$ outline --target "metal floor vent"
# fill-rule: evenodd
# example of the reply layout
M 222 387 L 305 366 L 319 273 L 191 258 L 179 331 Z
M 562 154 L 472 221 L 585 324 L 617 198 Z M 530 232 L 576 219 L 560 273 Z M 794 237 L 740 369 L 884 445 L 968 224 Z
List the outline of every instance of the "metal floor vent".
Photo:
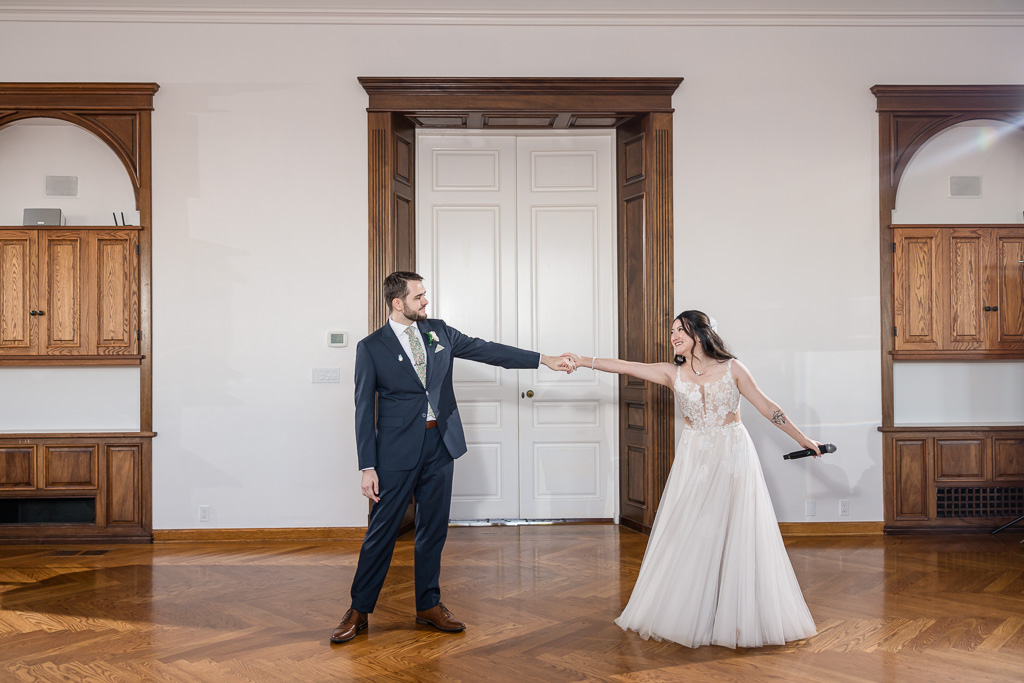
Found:
M 1003 518 L 1024 515 L 1024 487 L 946 487 L 937 489 L 937 518 L 959 518 L 970 517 Z

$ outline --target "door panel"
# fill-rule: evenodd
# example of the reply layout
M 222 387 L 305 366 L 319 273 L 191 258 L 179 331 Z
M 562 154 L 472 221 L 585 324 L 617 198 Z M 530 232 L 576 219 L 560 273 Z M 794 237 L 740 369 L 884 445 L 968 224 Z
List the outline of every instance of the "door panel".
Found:
M 36 231 L 5 230 L 0 235 L 0 355 L 30 354 L 35 352 L 38 324 L 36 316 L 31 316 L 32 305 L 36 301 L 37 273 L 35 269 L 37 250 Z
M 896 248 L 894 260 L 894 319 L 897 329 L 895 343 L 895 350 L 934 350 L 940 348 L 941 311 L 939 290 L 940 234 L 937 229 L 903 229 L 895 231 L 894 237 Z
M 587 356 L 613 356 L 617 322 L 614 305 L 615 291 L 612 138 L 607 135 L 579 137 L 521 137 L 518 142 L 518 240 L 519 346 L 556 353 L 571 349 Z M 614 516 L 614 468 L 616 376 L 585 369 L 568 376 L 543 369 L 523 371 L 519 377 L 535 396 L 525 398 L 520 415 L 520 509 L 523 518 L 610 518 Z
M 97 234 L 95 238 L 95 271 L 91 273 L 90 290 L 91 300 L 95 301 L 95 327 L 91 335 L 95 340 L 98 352 L 106 354 L 137 353 L 138 344 L 136 332 L 139 328 L 137 301 L 137 233 L 133 231 L 111 231 Z
M 86 244 L 81 231 L 56 232 L 44 231 L 41 236 L 42 291 L 40 299 L 45 308 L 41 308 L 40 327 L 43 333 L 41 353 L 88 353 L 89 349 L 84 348 L 82 330 L 84 267 L 87 262 L 85 255 Z
M 995 239 L 995 270 L 998 310 L 992 313 L 996 331 L 993 347 L 997 349 L 1024 349 L 1024 230 L 1000 230 Z
M 418 203 L 417 254 L 418 272 L 425 277 L 430 316 L 440 318 L 467 335 L 515 345 L 515 164 L 514 137 L 504 136 L 479 137 L 420 135 L 417 140 Z M 453 378 L 469 451 L 455 462 L 451 517 L 455 519 L 518 518 L 517 443 L 518 371 L 465 361 L 455 363 Z
M 983 265 L 985 258 L 985 240 L 983 232 L 976 230 L 957 230 L 949 232 L 949 312 L 947 316 L 947 348 L 963 350 L 983 347 L 985 341 L 985 320 L 983 316 Z

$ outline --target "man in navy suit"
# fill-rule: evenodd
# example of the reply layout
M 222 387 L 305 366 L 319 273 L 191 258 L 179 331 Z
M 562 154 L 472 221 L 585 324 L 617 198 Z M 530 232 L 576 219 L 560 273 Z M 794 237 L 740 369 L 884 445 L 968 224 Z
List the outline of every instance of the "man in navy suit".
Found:
M 352 605 L 330 637 L 332 643 L 347 642 L 368 626 L 368 614 L 373 611 L 391 561 L 400 523 L 411 496 L 416 499 L 415 564 L 416 621 L 452 633 L 466 629 L 440 601 L 440 558 L 447 534 L 450 509 L 454 460 L 468 451 L 452 383 L 453 360 L 458 357 L 507 368 L 528 369 L 545 365 L 551 369 L 570 372 L 576 368 L 570 360 L 469 337 L 438 319 L 428 319 L 425 311 L 428 303 L 421 275 L 400 270 L 388 276 L 383 283 L 384 297 L 391 313 L 387 324 L 358 342 L 355 367 L 355 415 L 358 461 L 362 474 L 361 493 L 374 502 L 351 590 Z

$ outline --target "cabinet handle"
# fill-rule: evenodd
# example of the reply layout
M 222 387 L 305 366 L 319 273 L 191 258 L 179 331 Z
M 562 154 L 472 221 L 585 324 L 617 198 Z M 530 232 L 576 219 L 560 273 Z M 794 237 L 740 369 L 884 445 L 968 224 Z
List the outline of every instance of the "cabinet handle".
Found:
M 995 312 L 996 311 L 998 311 L 998 306 L 993 306 L 991 310 Z
M 34 316 L 33 317 L 37 315 L 37 311 L 35 310 L 31 310 L 30 312 L 30 316 Z
M 990 306 L 985 306 L 983 310 L 987 312 L 992 310 L 992 307 Z
M 35 313 L 39 316 L 41 316 L 45 315 L 45 311 L 41 310 L 39 310 Z

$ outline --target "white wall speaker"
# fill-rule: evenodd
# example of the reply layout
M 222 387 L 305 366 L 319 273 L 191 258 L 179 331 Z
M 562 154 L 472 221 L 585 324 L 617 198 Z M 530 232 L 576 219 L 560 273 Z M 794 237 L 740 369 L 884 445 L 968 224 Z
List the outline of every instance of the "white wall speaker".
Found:
M 65 176 L 47 175 L 45 178 L 45 195 L 52 197 L 78 197 L 78 176 Z
M 950 176 L 949 181 L 949 197 L 981 197 L 982 178 L 979 176 Z

